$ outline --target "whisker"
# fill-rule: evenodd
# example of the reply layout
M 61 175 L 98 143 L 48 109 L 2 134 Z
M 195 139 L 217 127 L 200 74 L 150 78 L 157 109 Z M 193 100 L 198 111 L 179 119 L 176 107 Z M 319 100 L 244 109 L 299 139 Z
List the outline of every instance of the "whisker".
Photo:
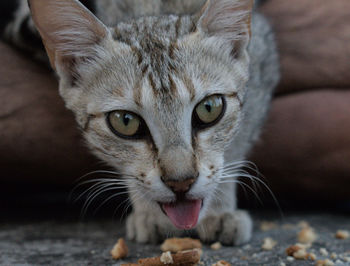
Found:
M 276 197 L 272 191 L 266 183 L 259 178 L 255 176 L 251 175 L 245 171 L 244 172 L 240 172 L 232 173 L 231 175 L 227 175 L 223 174 L 222 177 L 223 180 L 225 180 L 240 177 L 247 178 L 251 180 L 254 180 L 263 186 L 269 193 L 278 209 L 279 213 L 281 216 L 282 217 L 284 216 L 280 205 Z
M 95 210 L 93 214 L 95 215 L 102 206 L 112 199 L 118 196 L 127 194 L 130 192 L 128 191 L 123 191 L 123 192 L 115 194 L 112 195 L 105 199 Z
M 84 176 L 79 177 L 75 182 L 76 183 L 80 181 L 82 179 L 89 176 L 96 174 L 105 174 L 120 175 L 118 172 L 105 170 L 95 170 L 83 175 Z
M 128 187 L 127 184 L 126 184 L 122 182 L 110 181 L 106 181 L 105 180 L 96 182 L 97 183 L 93 185 L 80 194 L 74 201 L 75 202 L 77 201 L 90 191 L 91 191 L 97 187 L 103 185 L 103 184 L 112 185 L 118 185 L 119 188 L 126 188 Z M 71 199 L 73 191 L 72 193 L 71 191 L 70 199 Z
M 83 193 L 82 194 L 86 194 L 86 192 L 90 190 L 90 191 L 88 194 L 84 204 L 82 208 L 82 212 L 85 214 L 86 211 L 91 202 L 101 194 L 107 191 L 115 189 L 123 189 L 128 187 L 127 185 L 123 184 L 123 186 L 119 186 L 121 185 L 117 182 L 113 181 L 114 182 L 104 182 L 93 185 L 94 188 L 92 190 L 91 188 L 86 191 Z M 80 195 L 80 196 L 81 197 L 83 195 Z
M 223 178 L 221 179 L 230 178 L 234 178 L 247 177 L 251 181 L 253 186 L 255 190 L 257 190 L 257 186 L 261 191 L 260 184 L 261 183 L 257 183 L 257 180 L 262 182 L 264 181 L 259 180 L 259 178 L 252 175 L 247 172 L 247 171 L 240 169 L 240 171 L 238 172 L 226 173 L 221 176 Z
M 109 191 L 121 189 L 118 187 L 112 187 L 114 186 L 105 188 L 103 188 L 98 191 L 96 191 L 94 195 L 90 195 L 92 196 L 85 201 L 82 211 L 83 213 L 83 215 L 84 217 L 89 207 L 96 198 L 100 195 Z M 121 195 L 128 193 L 126 191 L 122 191 L 117 193 L 116 193 L 111 196 L 116 197 L 118 196 Z M 101 207 L 105 202 L 104 200 L 103 204 L 100 204 L 99 207 Z M 96 212 L 95 210 L 94 215 Z
M 250 190 L 255 196 L 257 198 L 261 205 L 264 205 L 262 201 L 261 200 L 261 199 L 254 189 L 253 189 L 247 184 L 238 180 L 230 180 L 228 181 L 221 181 L 220 184 L 234 183 L 238 184 L 242 186 L 244 186 Z

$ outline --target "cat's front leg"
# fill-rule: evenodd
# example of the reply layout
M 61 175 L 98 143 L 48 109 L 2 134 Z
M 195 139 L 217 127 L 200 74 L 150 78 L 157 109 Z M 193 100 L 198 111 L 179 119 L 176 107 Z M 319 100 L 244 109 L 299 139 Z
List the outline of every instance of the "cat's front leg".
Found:
M 155 244 L 160 242 L 168 235 L 180 235 L 181 231 L 176 229 L 171 225 L 169 221 L 161 211 L 161 210 L 158 206 L 154 205 L 147 204 L 143 202 L 138 201 L 133 204 L 133 209 L 132 213 L 128 217 L 126 223 L 127 238 L 130 240 L 133 240 L 139 243 L 151 243 Z
M 213 199 L 208 208 L 206 216 L 202 219 L 197 227 L 197 231 L 201 240 L 205 242 L 212 242 L 219 241 L 226 245 L 240 245 L 246 243 L 251 239 L 253 224 L 250 215 L 245 211 L 236 209 L 236 198 L 234 184 L 223 184 L 219 189 L 220 193 L 217 199 Z

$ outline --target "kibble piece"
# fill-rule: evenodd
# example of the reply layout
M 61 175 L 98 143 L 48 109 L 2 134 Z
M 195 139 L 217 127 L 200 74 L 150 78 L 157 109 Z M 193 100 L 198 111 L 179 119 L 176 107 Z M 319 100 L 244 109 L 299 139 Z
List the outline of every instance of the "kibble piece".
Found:
M 216 242 L 214 243 L 209 247 L 213 250 L 218 250 L 222 248 L 222 246 L 220 242 Z
M 333 266 L 335 265 L 331 260 L 327 259 L 323 260 L 319 260 L 316 262 L 316 266 Z
M 338 230 L 335 235 L 336 238 L 339 239 L 345 239 L 349 238 L 350 234 L 349 231 L 343 230 Z
M 117 242 L 114 246 L 110 253 L 111 253 L 113 259 L 120 259 L 125 258 L 128 254 L 128 248 L 123 238 L 119 238 Z
M 315 233 L 313 228 L 309 227 L 304 227 L 298 234 L 298 241 L 302 243 L 310 243 L 314 242 L 317 238 L 317 234 Z
M 183 253 L 191 251 L 196 251 L 199 255 L 199 257 L 202 257 L 203 252 L 201 248 L 195 248 L 191 250 L 179 251 L 179 253 Z
M 213 264 L 211 265 L 213 266 L 231 266 L 231 264 L 230 263 L 223 260 L 221 260 Z
M 160 258 L 160 261 L 164 263 L 165 264 L 173 264 L 174 262 L 171 254 L 170 251 L 166 251 L 168 252 L 163 252 Z
M 295 260 L 294 257 L 290 256 L 287 256 L 287 261 L 292 262 Z
M 190 238 L 168 238 L 170 239 L 166 239 L 161 246 L 161 250 L 164 252 L 168 251 L 172 252 L 176 252 L 180 251 L 193 249 L 195 248 L 199 248 L 199 250 L 202 246 L 201 242 L 198 240 Z
M 289 247 L 286 249 L 286 254 L 289 256 L 293 256 L 294 253 L 301 249 L 303 249 L 298 245 L 293 245 Z
M 336 259 L 337 258 L 337 254 L 333 252 L 332 252 L 330 256 L 332 259 Z
M 307 258 L 311 260 L 315 261 L 317 258 L 316 254 L 312 253 L 308 253 L 308 254 Z
M 198 251 L 198 250 L 193 249 L 195 250 L 181 251 L 171 255 L 173 260 L 172 266 L 181 266 L 186 265 L 191 266 L 197 264 L 200 260 L 200 255 Z M 164 262 L 161 261 L 161 257 L 155 257 L 151 258 L 138 259 L 138 264 L 144 266 L 165 266 Z
M 320 248 L 320 250 L 319 250 L 321 254 L 321 255 L 326 256 L 328 256 L 328 251 L 324 248 Z
M 308 254 L 305 249 L 299 249 L 299 250 L 293 253 L 293 257 L 296 259 L 303 260 L 307 259 L 308 255 Z
M 290 258 L 294 258 L 300 260 L 305 260 L 309 259 L 312 260 L 316 260 L 316 255 L 313 253 L 308 253 L 306 250 L 307 246 L 302 244 L 299 244 L 298 242 L 298 244 L 291 246 L 286 249 L 286 252 L 289 257 L 286 259 Z
M 303 249 L 307 249 L 311 247 L 313 245 L 310 243 L 297 243 L 295 244 Z
M 263 250 L 271 250 L 277 245 L 277 241 L 276 241 L 269 237 L 267 237 L 266 239 L 265 237 L 262 247 Z

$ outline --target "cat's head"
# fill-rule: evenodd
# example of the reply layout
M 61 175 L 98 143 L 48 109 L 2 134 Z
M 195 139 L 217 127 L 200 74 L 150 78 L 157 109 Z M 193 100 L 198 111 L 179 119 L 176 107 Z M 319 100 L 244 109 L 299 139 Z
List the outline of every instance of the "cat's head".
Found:
M 250 22 L 251 0 L 210 0 L 196 15 L 180 16 L 145 17 L 119 24 L 114 28 L 108 28 L 78 2 L 74 0 L 29 0 L 34 20 L 42 37 L 52 65 L 60 79 L 60 92 L 68 108 L 73 110 L 92 151 L 123 174 L 133 200 L 142 200 L 165 212 L 176 227 L 188 229 L 196 225 L 198 218 L 203 217 L 217 187 L 224 161 L 224 149 L 234 138 L 240 123 L 245 84 L 248 78 L 249 57 L 246 51 L 250 36 Z

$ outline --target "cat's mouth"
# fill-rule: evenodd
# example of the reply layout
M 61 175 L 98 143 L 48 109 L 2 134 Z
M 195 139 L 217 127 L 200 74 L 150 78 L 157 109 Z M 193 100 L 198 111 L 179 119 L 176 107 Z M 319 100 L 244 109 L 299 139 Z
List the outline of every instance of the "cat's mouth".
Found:
M 195 227 L 198 221 L 200 211 L 203 204 L 203 200 L 201 199 L 190 200 L 186 199 L 181 199 L 174 202 L 166 203 L 159 203 L 162 210 L 169 218 L 173 225 L 180 229 L 183 229 L 187 230 L 191 229 Z

